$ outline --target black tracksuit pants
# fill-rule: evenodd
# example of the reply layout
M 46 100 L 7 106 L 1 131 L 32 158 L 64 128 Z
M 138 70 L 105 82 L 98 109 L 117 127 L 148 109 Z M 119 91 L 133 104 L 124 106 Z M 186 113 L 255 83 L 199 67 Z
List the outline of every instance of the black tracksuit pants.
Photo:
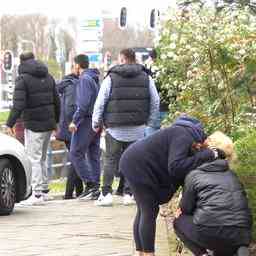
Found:
M 241 246 L 248 246 L 250 242 L 250 231 L 244 228 L 223 226 L 221 227 L 210 227 L 195 225 L 193 222 L 193 216 L 185 215 L 181 215 L 180 217 L 174 220 L 174 229 L 178 237 L 182 240 L 186 247 L 190 249 L 195 256 L 200 256 L 206 252 L 206 248 L 214 252 L 214 256 L 234 256 L 237 250 Z
M 74 168 L 72 164 L 71 164 L 68 170 L 67 180 L 66 187 L 65 196 L 63 196 L 67 199 L 72 198 L 72 196 L 75 189 L 76 195 L 77 196 L 79 196 L 83 191 L 83 183 L 79 176 L 78 177 L 77 173 Z M 65 144 L 69 152 L 70 148 L 70 142 L 66 141 L 65 140 Z

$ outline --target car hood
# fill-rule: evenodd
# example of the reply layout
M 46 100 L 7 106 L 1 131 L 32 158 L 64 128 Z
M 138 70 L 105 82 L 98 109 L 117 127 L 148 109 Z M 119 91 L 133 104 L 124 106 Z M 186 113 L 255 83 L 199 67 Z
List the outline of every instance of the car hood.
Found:
M 23 200 L 29 196 L 31 191 L 31 180 L 32 172 L 31 163 L 25 151 L 24 147 L 19 141 L 12 137 L 6 135 L 0 132 L 0 142 L 1 140 L 0 147 L 0 157 L 3 156 L 10 156 L 14 157 L 19 160 L 23 167 L 26 175 L 26 182 L 27 186 L 26 187 L 26 191 Z
M 0 142 L 1 140 L 0 147 L 0 155 L 6 154 L 10 154 L 14 155 L 18 157 L 20 156 L 21 158 L 25 154 L 24 147 L 19 141 L 12 137 L 6 135 L 2 133 L 0 133 Z

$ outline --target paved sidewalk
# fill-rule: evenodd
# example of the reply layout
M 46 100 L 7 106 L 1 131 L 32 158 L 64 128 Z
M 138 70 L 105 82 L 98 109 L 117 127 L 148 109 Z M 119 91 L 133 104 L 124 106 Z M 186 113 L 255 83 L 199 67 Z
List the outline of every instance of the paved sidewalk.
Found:
M 116 200 L 114 207 L 95 207 L 92 202 L 80 202 L 76 200 L 54 201 L 48 202 L 43 206 L 24 207 L 18 206 L 12 215 L 4 217 L 0 217 L 0 225 L 1 229 L 0 236 L 0 256 L 36 256 L 40 255 L 47 256 L 131 256 L 133 251 L 132 232 L 132 225 L 135 212 L 135 207 L 122 206 L 120 199 L 115 198 Z M 166 226 L 163 219 L 159 218 L 158 229 L 157 256 L 168 256 Z

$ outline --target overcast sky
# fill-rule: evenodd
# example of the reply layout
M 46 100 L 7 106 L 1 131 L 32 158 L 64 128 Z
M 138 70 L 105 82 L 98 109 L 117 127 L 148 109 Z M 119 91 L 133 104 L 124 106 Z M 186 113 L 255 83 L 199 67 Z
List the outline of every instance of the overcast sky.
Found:
M 148 16 L 151 8 L 157 8 L 162 10 L 167 9 L 167 7 L 173 4 L 175 0 L 86 0 L 75 0 L 71 1 L 63 0 L 65 1 L 55 0 L 45 0 L 41 1 L 35 0 L 1 0 L 0 14 L 13 14 L 36 13 L 43 13 L 51 17 L 59 17 L 64 18 L 68 16 L 75 16 L 82 17 L 90 15 L 91 16 L 98 16 L 101 9 L 107 10 L 111 12 L 113 16 L 118 16 L 121 7 L 124 6 L 128 8 L 128 17 L 131 22 L 141 21 L 145 19 L 145 16 Z

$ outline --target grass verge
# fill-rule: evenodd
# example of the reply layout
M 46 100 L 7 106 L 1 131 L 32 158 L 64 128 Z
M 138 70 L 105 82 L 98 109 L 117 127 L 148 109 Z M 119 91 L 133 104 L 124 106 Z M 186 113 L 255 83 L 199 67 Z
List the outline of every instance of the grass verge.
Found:
M 49 185 L 49 188 L 51 192 L 51 194 L 60 194 L 60 193 L 64 194 L 66 186 L 66 179 L 64 178 L 63 178 L 56 180 L 52 180 Z M 114 190 L 117 189 L 118 185 L 118 179 L 115 179 L 113 183 L 113 186 L 112 186 Z
M 5 112 L 0 112 L 0 124 L 5 124 L 9 115 L 9 111 L 3 111 Z

